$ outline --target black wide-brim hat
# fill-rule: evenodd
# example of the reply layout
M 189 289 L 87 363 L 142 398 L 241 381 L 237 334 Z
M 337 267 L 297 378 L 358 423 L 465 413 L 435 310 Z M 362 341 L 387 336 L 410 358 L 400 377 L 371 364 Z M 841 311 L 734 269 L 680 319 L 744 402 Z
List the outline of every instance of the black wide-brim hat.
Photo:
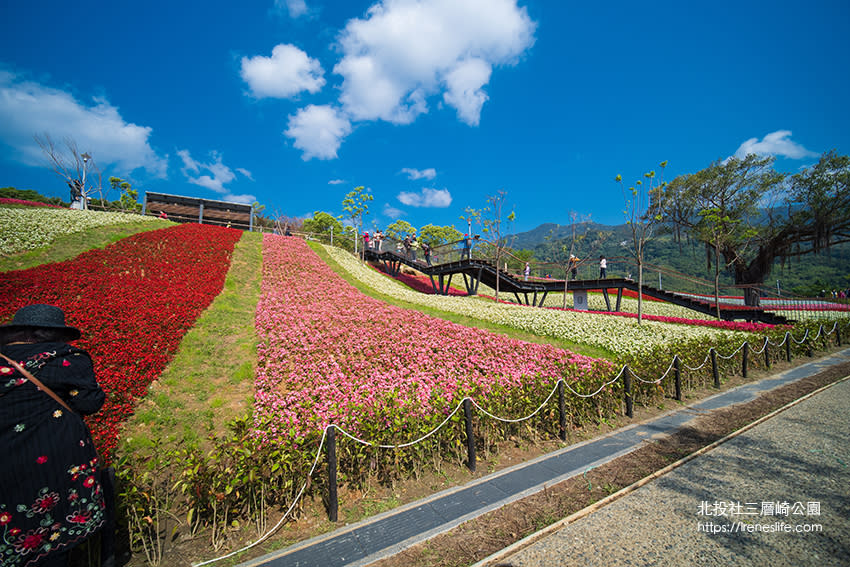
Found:
M 41 328 L 54 329 L 62 332 L 65 340 L 69 341 L 79 339 L 82 333 L 76 328 L 66 325 L 64 312 L 57 306 L 42 304 L 34 304 L 20 308 L 15 314 L 11 323 L 0 326 L 0 338 L 5 337 L 7 333 L 27 328 Z

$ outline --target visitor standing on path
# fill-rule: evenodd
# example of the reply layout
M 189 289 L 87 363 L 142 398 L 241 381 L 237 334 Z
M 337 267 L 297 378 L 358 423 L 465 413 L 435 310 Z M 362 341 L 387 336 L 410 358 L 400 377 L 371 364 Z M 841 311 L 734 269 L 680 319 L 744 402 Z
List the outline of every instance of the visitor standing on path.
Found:
M 607 266 L 607 261 L 604 255 L 600 257 L 600 264 L 599 262 L 600 270 L 600 279 L 604 279 L 606 278 Z
M 409 259 L 410 259 L 411 253 L 411 246 L 412 244 L 410 235 L 406 235 L 403 241 L 403 245 L 405 250 L 405 256 Z
M 528 281 L 530 273 L 530 266 L 528 262 L 525 263 L 524 274 L 524 281 Z
M 577 270 L 578 258 L 571 254 L 569 260 L 569 270 L 571 274 L 571 279 L 576 280 L 577 278 Z
M 11 323 L 0 326 L 0 391 L 0 449 L 4 462 L 0 470 L 0 561 L 4 567 L 46 566 L 55 567 L 67 565 L 70 550 L 90 537 L 104 525 L 107 513 L 103 490 L 99 478 L 99 461 L 91 435 L 81 416 L 96 413 L 104 403 L 105 394 L 96 381 L 91 358 L 86 352 L 67 344 L 81 336 L 79 330 L 66 325 L 64 313 L 56 306 L 35 304 L 18 309 Z M 51 390 L 61 401 L 54 399 Z M 38 386 L 32 378 L 43 384 Z

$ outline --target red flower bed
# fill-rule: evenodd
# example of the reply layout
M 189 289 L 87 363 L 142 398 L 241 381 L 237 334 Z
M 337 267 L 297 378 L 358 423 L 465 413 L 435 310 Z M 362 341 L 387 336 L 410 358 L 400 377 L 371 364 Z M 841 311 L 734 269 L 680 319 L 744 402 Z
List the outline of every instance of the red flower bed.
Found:
M 0 198 L 0 204 L 4 204 L 21 205 L 41 207 L 60 208 L 67 208 L 62 206 L 33 201 L 16 199 L 6 198 Z
M 434 288 L 429 277 L 425 275 L 414 275 L 401 272 L 394 276 L 391 275 L 370 264 L 371 267 L 377 271 L 402 283 L 415 290 L 425 294 L 435 294 Z M 448 291 L 448 295 L 455 296 L 466 296 L 467 292 L 450 287 Z
M 136 399 L 145 395 L 149 384 L 159 376 L 184 335 L 202 312 L 222 289 L 234 246 L 242 234 L 238 230 L 199 224 L 184 224 L 165 229 L 137 234 L 102 249 L 92 250 L 68 261 L 0 274 L 0 322 L 8 322 L 19 307 L 34 303 L 45 303 L 59 306 L 65 311 L 68 324 L 80 328 L 84 335 L 76 344 L 92 355 L 98 381 L 108 395 L 103 410 L 88 420 L 99 451 L 107 458 L 116 445 L 120 425 L 133 411 Z

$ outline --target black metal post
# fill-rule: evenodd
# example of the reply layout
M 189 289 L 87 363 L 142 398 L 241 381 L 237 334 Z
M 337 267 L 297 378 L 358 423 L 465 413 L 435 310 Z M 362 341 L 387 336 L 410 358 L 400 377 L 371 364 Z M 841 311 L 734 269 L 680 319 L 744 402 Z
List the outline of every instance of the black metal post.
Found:
M 674 368 L 675 390 L 675 399 L 679 401 L 683 400 L 682 399 L 681 388 L 681 380 L 680 361 L 678 355 L 675 355 L 673 360 Z
M 327 434 L 328 481 L 329 485 L 328 512 L 330 522 L 336 522 L 338 519 L 338 507 L 337 464 L 335 426 L 332 425 L 328 427 Z
M 764 349 L 764 355 L 765 365 L 766 369 L 770 369 L 769 345 L 769 340 L 766 336 L 763 351 Z
M 717 354 L 713 346 L 710 350 L 711 361 L 712 365 L 712 371 L 714 382 L 714 387 L 719 389 L 720 385 L 720 380 L 717 359 Z
M 562 441 L 566 441 L 566 424 L 565 401 L 564 393 L 565 385 L 563 379 L 561 379 L 558 384 L 558 394 L 559 416 L 559 436 Z
M 749 348 L 749 344 L 747 340 L 743 345 L 742 370 L 742 377 L 747 379 L 748 375 L 748 368 Z
M 465 427 L 467 442 L 468 463 L 467 465 L 471 472 L 475 472 L 476 468 L 476 463 L 475 440 L 473 435 L 471 401 L 469 398 L 465 398 L 463 402 L 465 421 Z
M 841 346 L 841 342 L 840 325 L 836 324 L 835 328 L 836 332 L 836 338 L 837 346 Z
M 790 332 L 786 331 L 785 342 L 786 358 L 789 363 L 792 361 L 791 346 L 791 337 Z
M 633 401 L 632 390 L 631 373 L 627 365 L 624 368 L 624 393 L 626 409 L 626 415 L 631 418 L 633 415 Z

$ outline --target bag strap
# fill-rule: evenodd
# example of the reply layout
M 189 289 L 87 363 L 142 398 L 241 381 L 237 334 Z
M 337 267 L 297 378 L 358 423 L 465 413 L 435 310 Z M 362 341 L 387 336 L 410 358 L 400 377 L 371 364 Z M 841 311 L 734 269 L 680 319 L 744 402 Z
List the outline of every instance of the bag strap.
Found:
M 30 381 L 34 383 L 39 389 L 43 391 L 51 397 L 70 412 L 75 413 L 73 409 L 51 389 L 45 385 L 31 373 L 18 363 L 0 352 L 0 356 L 11 364 Z

